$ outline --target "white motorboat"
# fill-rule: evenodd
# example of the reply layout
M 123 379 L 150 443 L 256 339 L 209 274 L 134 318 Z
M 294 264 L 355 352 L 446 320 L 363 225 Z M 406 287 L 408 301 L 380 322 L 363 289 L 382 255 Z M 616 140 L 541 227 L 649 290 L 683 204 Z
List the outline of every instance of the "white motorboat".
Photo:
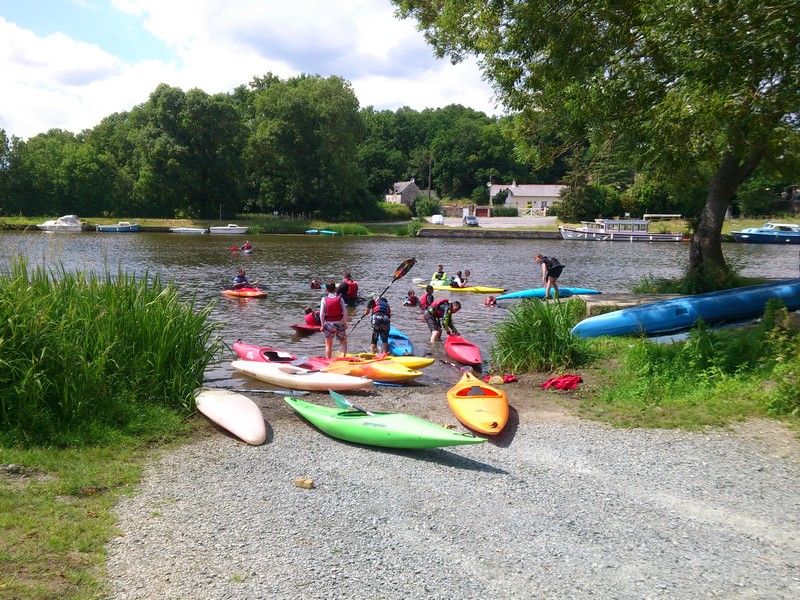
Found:
M 76 215 L 66 215 L 54 220 L 49 220 L 41 224 L 38 224 L 37 227 L 46 232 L 81 232 L 83 224 L 77 217 Z
M 204 228 L 190 227 L 172 227 L 168 229 L 170 232 L 180 234 L 195 234 L 195 235 L 207 233 L 208 230 Z
M 642 219 L 596 219 L 592 221 L 582 221 L 582 227 L 572 228 L 560 226 L 559 230 L 564 240 L 624 241 L 629 242 L 639 241 L 646 242 L 679 242 L 683 240 L 683 233 L 653 233 L 649 231 L 649 221 Z
M 138 232 L 141 225 L 124 221 L 120 221 L 116 224 L 112 225 L 96 225 L 96 231 L 107 233 L 123 233 Z
M 225 226 L 213 226 L 209 228 L 211 234 L 245 234 L 249 228 L 246 226 L 239 226 L 235 224 L 228 224 Z

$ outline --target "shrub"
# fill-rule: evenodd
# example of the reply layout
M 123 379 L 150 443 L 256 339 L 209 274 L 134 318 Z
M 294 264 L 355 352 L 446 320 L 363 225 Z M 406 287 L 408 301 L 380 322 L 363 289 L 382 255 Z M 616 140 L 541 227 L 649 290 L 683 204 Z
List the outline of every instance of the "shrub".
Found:
M 441 205 L 439 200 L 433 197 L 429 198 L 426 196 L 418 196 L 415 205 L 416 216 L 423 217 L 441 213 Z
M 397 236 L 406 236 L 415 237 L 423 226 L 423 223 L 418 219 L 414 219 L 407 224 L 397 229 Z
M 496 340 L 491 352 L 493 362 L 498 368 L 511 370 L 516 372 L 532 370 L 547 371 L 570 368 L 584 363 L 589 355 L 587 342 L 571 334 L 571 328 L 586 314 L 586 303 L 579 299 L 572 299 L 562 302 L 544 302 L 537 300 L 526 300 L 510 310 L 508 317 L 495 328 Z
M 517 206 L 496 206 L 492 208 L 492 216 L 499 217 L 519 217 L 519 211 Z
M 374 218 L 378 220 L 394 221 L 399 220 L 410 220 L 412 217 L 412 213 L 410 208 L 404 204 L 385 202 L 378 202 L 376 214 Z

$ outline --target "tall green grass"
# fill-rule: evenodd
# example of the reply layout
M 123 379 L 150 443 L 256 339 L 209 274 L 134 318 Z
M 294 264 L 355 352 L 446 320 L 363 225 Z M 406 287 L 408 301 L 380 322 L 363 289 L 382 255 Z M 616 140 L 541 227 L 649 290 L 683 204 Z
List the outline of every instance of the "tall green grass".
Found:
M 578 298 L 560 302 L 545 302 L 538 300 L 526 300 L 510 310 L 508 317 L 495 328 L 496 338 L 495 343 L 491 351 L 492 361 L 498 368 L 518 372 L 534 370 L 539 371 L 551 371 L 570 368 L 584 363 L 589 357 L 589 345 L 583 340 L 572 335 L 571 328 L 586 315 L 586 303 Z
M 308 229 L 313 228 L 331 230 L 343 235 L 370 235 L 370 230 L 366 227 L 358 223 L 331 223 L 323 221 L 302 219 L 266 218 L 258 221 L 247 229 L 249 234 L 303 234 Z
M 192 391 L 202 383 L 204 371 L 221 347 L 214 334 L 215 328 L 208 320 L 211 306 L 196 310 L 192 303 L 181 302 L 174 287 L 120 272 L 114 276 L 50 271 L 40 267 L 30 269 L 23 259 L 12 264 L 10 272 L 0 277 L 0 438 L 9 443 L 63 445 L 105 442 L 119 434 L 140 434 L 174 422 L 177 413 L 189 411 L 192 405 Z

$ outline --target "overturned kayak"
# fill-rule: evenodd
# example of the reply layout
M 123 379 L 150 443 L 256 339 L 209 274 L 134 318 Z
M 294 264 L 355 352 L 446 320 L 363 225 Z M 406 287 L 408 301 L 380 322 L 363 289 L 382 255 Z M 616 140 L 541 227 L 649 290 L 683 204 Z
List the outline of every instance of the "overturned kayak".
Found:
M 414 351 L 413 344 L 408 336 L 403 332 L 394 327 L 390 327 L 388 338 L 388 349 L 390 354 L 394 356 L 408 356 L 413 355 Z
M 480 349 L 477 345 L 462 337 L 450 335 L 445 339 L 444 349 L 448 356 L 463 364 L 480 367 L 483 361 Z
M 458 420 L 467 427 L 482 434 L 493 435 L 500 433 L 507 423 L 509 415 L 509 406 L 506 393 L 482 381 L 470 373 L 465 372 L 462 377 L 447 393 L 449 407 Z
M 350 442 L 382 447 L 404 449 L 423 449 L 485 442 L 485 438 L 480 438 L 468 433 L 457 432 L 414 416 L 401 413 L 382 413 L 368 414 L 360 410 L 351 410 L 317 405 L 287 395 L 284 400 L 306 420 L 331 437 Z
M 331 373 L 306 369 L 283 363 L 275 363 L 244 360 L 237 360 L 230 363 L 234 370 L 279 387 L 299 390 L 316 391 L 326 391 L 330 390 L 341 391 L 357 390 L 370 388 L 373 383 L 370 379 L 337 373 Z
M 264 443 L 266 439 L 266 429 L 263 416 L 257 405 L 247 397 L 229 390 L 221 389 L 203 389 L 197 393 L 195 400 L 198 411 L 203 414 L 210 420 L 239 438 L 251 445 L 259 445 Z
M 542 287 L 517 291 L 504 294 L 496 297 L 496 300 L 522 299 L 526 298 L 541 299 L 545 299 L 545 289 Z M 595 295 L 602 293 L 597 290 L 586 288 L 563 287 L 559 286 L 559 293 L 560 297 L 569 297 L 575 295 Z M 554 298 L 554 290 L 550 289 L 550 298 Z
M 671 333 L 691 328 L 699 320 L 712 324 L 744 321 L 761 316 L 768 301 L 773 298 L 781 300 L 791 312 L 800 309 L 800 279 L 794 279 L 682 297 L 645 304 L 591 317 L 583 320 L 572 329 L 573 334 L 584 338 L 601 336 L 632 335 L 655 335 Z
M 501 287 L 481 286 L 454 287 L 449 285 L 435 285 L 431 284 L 434 290 L 434 291 L 447 292 L 460 292 L 467 293 L 490 294 L 502 294 L 506 289 Z M 423 283 L 418 285 L 423 288 L 424 288 L 428 285 Z
M 253 287 L 244 287 L 236 289 L 228 289 L 222 290 L 222 294 L 229 297 L 258 298 L 267 296 L 267 292 L 261 288 Z

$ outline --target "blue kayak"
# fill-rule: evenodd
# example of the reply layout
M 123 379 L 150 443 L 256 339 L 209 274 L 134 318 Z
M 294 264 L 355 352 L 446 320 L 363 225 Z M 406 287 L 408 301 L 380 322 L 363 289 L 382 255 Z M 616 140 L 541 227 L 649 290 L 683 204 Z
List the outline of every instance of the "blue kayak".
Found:
M 763 315 L 766 303 L 773 298 L 779 299 L 792 311 L 800 309 L 800 279 L 796 279 L 731 289 L 655 302 L 624 309 L 584 319 L 571 330 L 573 334 L 584 338 L 608 335 L 658 335 L 689 329 L 700 319 L 710 324 L 745 321 Z
M 541 299 L 545 298 L 544 287 L 511 292 L 497 296 L 495 300 L 504 300 L 528 298 Z M 585 288 L 563 287 L 559 286 L 559 293 L 560 297 L 569 297 L 575 295 L 596 295 L 602 293 L 597 290 Z M 553 298 L 553 290 L 551 289 L 550 297 Z
M 413 355 L 414 351 L 413 345 L 408 336 L 404 333 L 394 327 L 391 327 L 389 333 L 388 339 L 389 353 L 394 356 L 404 356 Z

